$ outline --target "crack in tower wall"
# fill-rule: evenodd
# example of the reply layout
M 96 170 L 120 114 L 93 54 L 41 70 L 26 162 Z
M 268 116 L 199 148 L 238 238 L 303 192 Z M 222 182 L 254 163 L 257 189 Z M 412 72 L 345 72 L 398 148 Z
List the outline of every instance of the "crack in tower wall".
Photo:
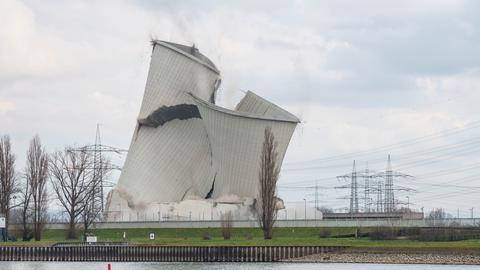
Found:
M 208 193 L 206 194 L 205 199 L 210 199 L 212 197 L 214 190 L 215 184 L 215 180 L 216 176 L 215 175 L 213 182 L 212 181 L 212 186 Z
M 153 112 L 146 118 L 138 120 L 139 127 L 144 126 L 158 128 L 156 127 L 161 126 L 168 122 L 176 119 L 181 120 L 185 120 L 195 118 L 202 118 L 199 111 L 197 106 L 192 104 L 177 104 L 179 105 L 167 106 L 163 106 L 159 108 Z

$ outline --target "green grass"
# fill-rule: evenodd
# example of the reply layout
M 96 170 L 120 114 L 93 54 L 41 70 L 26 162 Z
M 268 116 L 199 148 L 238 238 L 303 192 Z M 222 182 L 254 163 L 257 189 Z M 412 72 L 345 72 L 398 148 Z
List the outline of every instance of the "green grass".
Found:
M 480 240 L 450 241 L 452 242 L 423 242 L 411 240 L 386 240 L 374 241 L 367 238 L 319 238 L 319 228 L 275 228 L 274 233 L 274 239 L 270 240 L 264 240 L 261 229 L 255 228 L 232 228 L 232 240 L 223 240 L 220 228 L 182 228 L 180 229 L 99 229 L 92 231 L 98 237 L 98 241 L 123 241 L 123 232 L 126 232 L 127 240 L 130 244 L 153 245 L 182 245 L 205 246 L 228 246 L 232 245 L 247 246 L 263 246 L 278 245 L 295 246 L 314 245 L 347 246 L 363 248 L 365 247 L 392 248 L 442 248 L 465 249 L 480 249 Z M 45 230 L 42 241 L 36 242 L 35 241 L 25 242 L 19 241 L 14 243 L 10 242 L 5 245 L 50 245 L 57 242 L 65 242 L 65 231 L 61 230 Z M 330 228 L 332 235 L 353 234 L 357 228 L 348 227 L 337 227 Z M 156 240 L 148 240 L 149 232 L 155 232 Z M 202 236 L 207 233 L 211 236 L 211 240 L 203 240 Z M 368 229 L 361 228 L 363 232 Z

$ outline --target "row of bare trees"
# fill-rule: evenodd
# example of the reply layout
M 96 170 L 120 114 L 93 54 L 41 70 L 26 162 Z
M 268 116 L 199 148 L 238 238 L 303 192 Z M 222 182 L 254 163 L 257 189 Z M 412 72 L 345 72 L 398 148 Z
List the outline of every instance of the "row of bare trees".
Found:
M 26 165 L 23 173 L 16 173 L 15 166 L 15 156 L 12 150 L 10 138 L 4 135 L 0 140 L 0 214 L 5 215 L 7 231 L 10 218 L 11 210 L 16 207 L 19 209 L 19 213 L 22 226 L 22 239 L 27 240 L 33 237 L 37 240 L 41 240 L 41 234 L 46 217 L 48 203 L 47 190 L 48 168 L 48 155 L 42 146 L 39 137 L 35 136 L 30 142 L 26 155 Z
M 27 155 L 27 161 L 23 178 L 23 183 L 16 182 L 18 178 L 15 172 L 15 157 L 11 149 L 9 136 L 5 136 L 0 139 L 0 213 L 4 213 L 8 223 L 10 210 L 14 207 L 20 206 L 24 240 L 29 238 L 30 230 L 28 226 L 32 224 L 34 240 L 41 240 L 41 232 L 47 216 L 47 210 L 49 199 L 47 185 L 47 179 L 49 179 L 56 199 L 64 210 L 68 220 L 68 227 L 67 238 L 72 239 L 77 237 L 76 233 L 79 222 L 83 223 L 83 230 L 85 234 L 96 219 L 100 218 L 102 208 L 101 201 L 98 197 L 99 191 L 102 187 L 101 183 L 102 179 L 109 171 L 109 162 L 105 160 L 98 162 L 98 158 L 103 159 L 102 155 L 98 157 L 85 149 L 75 149 L 67 147 L 63 150 L 49 155 L 41 145 L 38 135 L 31 140 Z M 264 141 L 262 149 L 259 176 L 259 195 L 257 199 L 257 213 L 260 226 L 263 230 L 265 239 L 271 239 L 273 235 L 273 226 L 276 220 L 277 206 L 276 188 L 280 170 L 278 163 L 277 143 L 270 128 L 266 128 L 264 134 Z M 12 204 L 12 197 L 20 193 L 20 203 L 16 205 Z
M 15 156 L 12 151 L 11 143 L 9 136 L 2 136 L 0 140 L 0 213 L 6 217 L 7 231 L 13 207 L 18 214 L 22 229 L 22 239 L 27 240 L 33 238 L 40 241 L 43 228 L 47 220 L 47 210 L 51 201 L 56 200 L 63 209 L 69 225 L 67 234 L 67 238 L 72 239 L 77 237 L 76 233 L 79 227 L 86 233 L 93 223 L 100 218 L 103 200 L 99 198 L 102 180 L 108 173 L 110 167 L 108 162 L 100 156 L 81 148 L 77 149 L 67 147 L 63 150 L 50 154 L 43 148 L 39 137 L 35 136 L 30 142 L 26 155 L 26 165 L 23 173 L 15 173 Z

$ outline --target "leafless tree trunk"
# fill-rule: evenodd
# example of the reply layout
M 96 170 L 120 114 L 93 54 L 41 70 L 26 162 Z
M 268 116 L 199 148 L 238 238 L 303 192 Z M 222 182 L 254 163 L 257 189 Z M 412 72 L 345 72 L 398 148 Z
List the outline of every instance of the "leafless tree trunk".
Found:
M 36 135 L 30 142 L 30 146 L 27 152 L 27 160 L 25 172 L 27 183 L 31 191 L 32 205 L 32 218 L 34 237 L 36 241 L 41 240 L 41 234 L 45 221 L 48 203 L 46 185 L 48 177 L 48 166 L 49 158 L 47 153 L 41 146 L 40 138 Z
M 6 224 L 6 229 L 8 232 L 9 215 L 10 209 L 15 206 L 11 201 L 14 195 L 18 191 L 17 187 L 15 169 L 15 157 L 13 153 L 12 154 L 10 139 L 8 136 L 3 136 L 0 140 L 0 214 L 5 214 Z
M 276 206 L 277 201 L 276 194 L 276 187 L 279 176 L 280 169 L 277 164 L 278 153 L 277 150 L 277 144 L 275 141 L 274 135 L 270 128 L 266 128 L 264 134 L 264 141 L 262 149 L 259 176 L 259 196 L 257 200 L 257 213 L 260 226 L 263 231 L 265 239 L 272 239 L 273 227 L 276 220 L 277 211 Z
M 91 186 L 94 180 L 92 165 L 92 157 L 90 153 L 86 151 L 77 151 L 67 148 L 64 151 L 56 152 L 52 157 L 50 161 L 50 177 L 52 185 L 58 200 L 67 213 L 69 225 L 68 229 L 67 238 L 72 239 L 76 239 L 76 225 L 80 218 L 84 210 L 84 206 L 90 197 Z
M 31 210 L 30 206 L 32 195 L 30 185 L 27 180 L 25 178 L 22 184 L 22 188 L 20 194 L 20 200 L 21 206 L 20 211 L 22 227 L 22 240 L 27 241 L 31 239 L 31 227 L 30 229 L 29 224 L 31 221 Z

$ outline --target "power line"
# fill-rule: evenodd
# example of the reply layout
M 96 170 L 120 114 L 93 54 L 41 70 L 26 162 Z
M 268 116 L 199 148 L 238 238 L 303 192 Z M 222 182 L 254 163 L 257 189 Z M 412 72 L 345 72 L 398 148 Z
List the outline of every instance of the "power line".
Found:
M 475 153 L 480 146 L 480 140 L 476 139 L 469 139 L 463 141 L 451 144 L 448 144 L 441 146 L 432 147 L 416 151 L 406 153 L 398 154 L 400 157 L 396 158 L 396 160 L 413 160 L 413 161 L 397 166 L 402 167 L 409 164 L 414 164 L 420 161 L 431 161 L 433 156 L 427 154 L 438 153 L 442 153 L 437 156 L 443 158 L 443 160 L 454 155 Z M 313 165 L 294 168 L 283 168 L 283 171 L 302 171 L 306 170 L 327 169 L 331 169 L 345 167 L 345 164 L 336 164 L 334 165 Z M 381 158 L 376 158 L 374 159 L 368 159 L 370 164 L 374 164 L 379 163 L 385 159 Z M 418 159 L 418 157 L 423 157 L 426 156 L 426 158 Z
M 95 143 L 91 145 L 85 145 L 85 146 L 72 149 L 71 151 L 77 151 L 88 152 L 92 153 L 93 157 L 93 168 L 87 168 L 93 170 L 94 177 L 96 184 L 92 204 L 93 207 L 96 208 L 98 204 L 103 213 L 105 205 L 104 201 L 105 197 L 104 192 L 104 188 L 111 185 L 105 183 L 105 175 L 103 175 L 103 169 L 112 170 L 121 170 L 121 167 L 117 166 L 113 164 L 105 164 L 106 160 L 103 153 L 114 153 L 120 155 L 129 151 L 127 150 L 110 146 L 102 144 L 101 139 L 100 128 L 100 124 L 97 124 L 96 131 L 95 139 Z
M 360 156 L 369 154 L 374 153 L 379 153 L 391 150 L 399 147 L 403 147 L 419 143 L 437 138 L 444 137 L 452 136 L 466 131 L 480 127 L 480 120 L 476 121 L 473 121 L 467 124 L 463 127 L 460 127 L 447 129 L 427 135 L 407 140 L 402 141 L 392 144 L 374 148 L 367 150 L 353 152 L 337 155 L 309 160 L 289 163 L 284 164 L 289 165 L 300 164 L 309 162 L 330 161 L 346 159 L 350 159 L 354 156 Z
M 429 172 L 422 174 L 416 176 L 416 179 L 423 179 L 434 178 L 447 175 L 455 174 L 475 169 L 480 168 L 480 162 L 476 162 L 478 163 L 472 163 L 459 168 L 447 169 L 442 170 L 438 170 L 431 172 Z M 332 181 L 336 179 L 335 175 L 330 177 L 327 177 L 317 178 L 310 180 L 305 180 L 285 183 L 284 182 L 283 187 L 288 187 L 284 185 L 293 185 L 298 184 L 296 185 L 307 184 L 312 183 L 316 181 Z

